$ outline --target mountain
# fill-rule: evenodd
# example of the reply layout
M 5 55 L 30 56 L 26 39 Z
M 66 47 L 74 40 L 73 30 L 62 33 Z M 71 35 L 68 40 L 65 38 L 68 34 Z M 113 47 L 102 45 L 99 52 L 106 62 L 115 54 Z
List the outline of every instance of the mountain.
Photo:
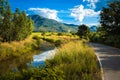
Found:
M 43 16 L 35 15 L 31 15 L 27 16 L 32 18 L 31 19 L 34 21 L 34 27 L 35 25 L 34 30 L 35 31 L 48 32 L 77 32 L 78 25 L 70 24 L 69 24 L 58 22 L 54 20 L 42 17 Z
M 94 26 L 94 25 L 90 27 L 90 31 L 95 32 L 97 31 L 97 26 Z

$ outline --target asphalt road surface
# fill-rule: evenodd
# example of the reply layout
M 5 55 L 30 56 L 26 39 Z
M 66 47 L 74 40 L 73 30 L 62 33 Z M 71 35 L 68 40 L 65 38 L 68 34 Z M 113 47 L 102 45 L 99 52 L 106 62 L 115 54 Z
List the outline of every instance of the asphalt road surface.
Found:
M 120 49 L 115 48 L 108 46 L 100 44 L 92 43 L 89 44 L 94 48 L 94 49 L 96 53 L 96 54 L 98 57 L 100 61 L 102 69 L 103 69 L 103 80 L 120 80 Z

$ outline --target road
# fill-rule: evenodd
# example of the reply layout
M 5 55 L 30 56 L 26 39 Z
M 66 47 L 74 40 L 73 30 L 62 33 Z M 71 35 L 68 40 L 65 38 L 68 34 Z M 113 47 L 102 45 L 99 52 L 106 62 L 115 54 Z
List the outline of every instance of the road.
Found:
M 100 62 L 102 65 L 101 64 L 103 71 L 103 79 L 106 80 L 120 80 L 120 49 L 115 48 L 108 46 L 100 44 L 92 43 L 89 44 L 94 48 L 94 49 L 96 53 L 96 54 L 98 57 L 100 61 Z

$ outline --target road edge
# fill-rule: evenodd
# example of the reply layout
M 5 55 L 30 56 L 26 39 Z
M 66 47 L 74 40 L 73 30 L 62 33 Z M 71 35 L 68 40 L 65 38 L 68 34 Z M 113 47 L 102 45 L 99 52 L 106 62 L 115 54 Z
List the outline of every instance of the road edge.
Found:
M 101 61 L 100 60 L 99 55 L 98 57 L 96 51 L 95 54 L 98 60 L 100 68 L 101 76 L 102 80 L 104 80 L 104 73 Z

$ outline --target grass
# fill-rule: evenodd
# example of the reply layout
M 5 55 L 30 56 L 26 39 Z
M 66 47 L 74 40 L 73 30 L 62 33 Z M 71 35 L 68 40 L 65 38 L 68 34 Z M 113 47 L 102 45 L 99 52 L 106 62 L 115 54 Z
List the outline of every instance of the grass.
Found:
M 98 66 L 98 62 L 93 50 L 84 44 L 83 42 L 79 41 L 73 41 L 66 44 L 60 45 L 62 46 L 57 49 L 57 54 L 55 55 L 53 59 L 46 60 L 46 65 L 43 69 L 43 67 L 35 68 L 31 68 L 27 70 L 23 70 L 16 72 L 12 72 L 5 74 L 0 77 L 0 79 L 5 80 L 9 79 L 14 80 L 52 80 L 50 79 L 55 80 L 100 80 L 100 76 L 99 73 L 100 71 Z
M 4 74 L 0 76 L 0 80 L 38 80 L 100 80 L 100 72 L 98 64 L 98 61 L 95 54 L 94 53 L 93 49 L 89 48 L 83 41 L 76 40 L 79 38 L 75 35 L 68 34 L 54 33 L 33 33 L 29 38 L 23 41 L 18 42 L 6 43 L 1 43 L 0 45 L 0 49 L 1 53 L 0 54 L 0 59 L 1 61 L 5 59 L 5 60 L 10 56 L 18 57 L 25 54 L 30 54 L 31 51 L 36 49 L 45 48 L 47 47 L 46 46 L 50 47 L 46 41 L 53 43 L 54 44 L 55 42 L 53 41 L 57 41 L 61 40 L 59 47 L 57 47 L 57 52 L 53 59 L 46 60 L 46 64 L 44 68 L 43 67 L 35 68 L 24 69 L 16 72 L 9 72 Z M 44 39 L 45 41 L 43 41 Z M 44 45 L 45 47 L 43 47 Z M 47 40 L 48 39 L 50 40 Z
M 62 44 L 69 42 L 69 41 L 79 39 L 79 37 L 77 35 L 69 33 L 61 33 L 49 32 L 45 32 L 47 33 L 43 32 L 44 33 L 37 32 L 38 33 L 33 33 L 32 36 L 36 36 L 43 40 L 51 43 L 55 45 L 56 46 L 60 46 Z
M 10 42 L 12 43 L 5 42 L 1 42 L 0 45 L 0 61 L 10 60 L 8 59 L 12 58 L 13 58 L 13 59 L 17 57 L 21 57 L 23 55 L 32 54 L 38 50 L 40 51 L 44 48 L 45 49 L 49 49 L 50 47 L 54 48 L 52 47 L 56 47 L 55 46 L 41 39 L 40 37 L 44 37 L 40 35 L 42 34 L 40 33 L 36 33 L 34 34 L 35 33 L 31 34 L 27 39 L 17 42 L 17 41 Z
M 18 57 L 25 54 L 25 53 L 29 53 L 33 50 L 31 44 L 32 46 L 32 41 L 27 41 L 15 42 L 16 41 L 9 43 L 5 42 L 7 43 L 1 43 L 0 46 L 0 61 L 5 59 L 5 60 L 11 57 Z
M 60 69 L 60 70 L 64 72 L 65 77 L 64 80 L 99 80 L 99 71 L 98 62 L 93 50 L 84 44 L 80 41 L 73 41 L 75 42 L 70 42 L 61 46 L 57 51 L 57 53 L 53 59 L 49 60 L 46 61 L 47 65 L 51 67 L 52 68 L 56 68 L 56 67 Z

